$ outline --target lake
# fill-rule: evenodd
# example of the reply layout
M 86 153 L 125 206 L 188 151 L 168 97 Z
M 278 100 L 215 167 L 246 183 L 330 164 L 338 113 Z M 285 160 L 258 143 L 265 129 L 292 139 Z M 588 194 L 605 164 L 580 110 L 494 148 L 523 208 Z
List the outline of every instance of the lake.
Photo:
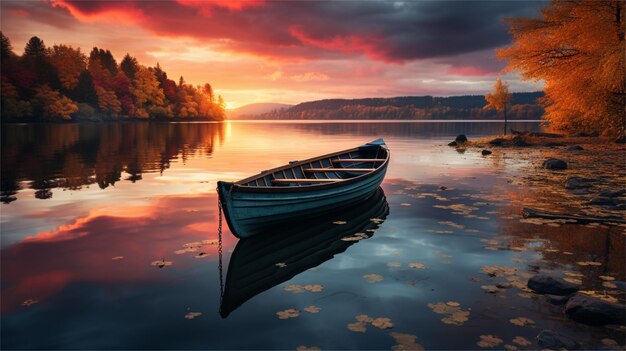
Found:
M 584 277 L 609 276 L 625 280 L 623 228 L 528 222 L 520 217 L 521 207 L 530 201 L 545 202 L 545 193 L 521 186 L 520 179 L 531 171 L 535 150 L 522 159 L 499 151 L 490 156 L 446 146 L 459 133 L 471 139 L 501 133 L 502 122 L 250 122 L 240 121 L 219 123 L 149 123 L 2 125 L 1 234 L 1 340 L 3 349 L 392 349 L 477 349 L 483 347 L 537 349 L 534 339 L 541 330 L 553 329 L 591 348 L 601 347 L 603 339 L 623 340 L 623 329 L 585 326 L 567 319 L 559 308 L 525 288 L 527 279 L 539 270 L 583 280 L 586 289 L 603 289 Z M 289 227 L 262 240 L 240 243 L 228 230 L 225 221 L 221 241 L 218 232 L 219 217 L 215 187 L 218 180 L 234 181 L 285 163 L 357 146 L 382 136 L 391 150 L 391 161 L 382 189 L 368 202 L 332 216 Z M 512 122 L 511 129 L 540 131 L 538 122 Z M 591 261 L 602 261 L 600 265 L 579 265 Z

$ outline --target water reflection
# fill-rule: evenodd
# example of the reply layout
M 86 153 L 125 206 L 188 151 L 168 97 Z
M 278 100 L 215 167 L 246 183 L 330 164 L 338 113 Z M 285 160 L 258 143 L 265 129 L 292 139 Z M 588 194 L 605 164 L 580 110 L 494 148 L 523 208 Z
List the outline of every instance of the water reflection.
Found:
M 0 201 L 7 203 L 17 200 L 16 194 L 22 187 L 21 181 L 29 181 L 28 187 L 36 190 L 35 197 L 42 199 L 52 198 L 54 188 L 77 190 L 87 185 L 96 184 L 101 190 L 114 185 L 126 174 L 124 180 L 135 182 L 142 179 L 142 174 L 148 172 L 162 172 L 170 167 L 170 161 L 180 156 L 184 162 L 189 156 L 210 157 L 216 145 L 224 140 L 224 128 L 222 123 L 183 124 L 163 123 L 113 123 L 109 124 L 62 124 L 40 125 L 2 125 L 2 178 L 0 188 L 1 194 Z
M 383 190 L 379 188 L 370 198 L 347 210 L 332 214 L 327 214 L 296 223 L 284 223 L 280 227 L 238 242 L 231 256 L 219 313 L 224 318 L 244 303 L 258 294 L 290 279 L 307 269 L 315 267 L 341 253 L 354 243 L 371 237 L 390 212 Z M 333 223 L 340 219 L 344 224 Z

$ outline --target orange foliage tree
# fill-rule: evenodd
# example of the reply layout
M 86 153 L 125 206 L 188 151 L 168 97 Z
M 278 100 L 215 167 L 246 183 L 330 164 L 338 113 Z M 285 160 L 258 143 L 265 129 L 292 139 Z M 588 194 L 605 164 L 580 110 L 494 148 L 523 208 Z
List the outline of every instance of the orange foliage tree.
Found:
M 545 117 L 556 129 L 580 132 L 600 131 L 607 135 L 624 135 L 626 111 L 625 32 L 625 4 L 623 0 L 553 0 L 546 8 L 542 9 L 540 18 L 517 18 L 505 20 L 509 25 L 509 31 L 514 38 L 511 46 L 498 51 L 498 57 L 509 61 L 508 70 L 519 70 L 523 78 L 545 82 L 545 100 L 546 110 Z
M 508 84 L 506 82 L 502 82 L 500 78 L 497 78 L 496 82 L 494 85 L 493 92 L 484 96 L 488 104 L 482 108 L 487 109 L 491 109 L 495 110 L 499 112 L 502 111 L 504 118 L 504 135 L 508 134 L 507 133 L 507 105 L 511 102 L 512 96 L 509 92 L 508 88 Z

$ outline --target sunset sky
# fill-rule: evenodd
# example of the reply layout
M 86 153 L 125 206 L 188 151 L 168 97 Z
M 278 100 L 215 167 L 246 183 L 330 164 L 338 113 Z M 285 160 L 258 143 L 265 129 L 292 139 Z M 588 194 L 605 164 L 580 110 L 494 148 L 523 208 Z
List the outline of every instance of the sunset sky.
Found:
M 210 82 L 231 108 L 255 102 L 295 103 L 326 98 L 384 97 L 414 95 L 432 95 L 439 96 L 486 93 L 505 64 L 494 59 L 494 49 L 507 45 L 511 39 L 502 20 L 507 17 L 532 16 L 543 4 L 536 1 L 432 1 L 333 1 L 245 1 L 223 0 L 209 1 L 189 0 L 167 1 L 5 1 L 0 2 L 2 19 L 1 30 L 10 38 L 16 53 L 21 54 L 27 40 L 32 36 L 39 36 L 49 46 L 62 43 L 81 48 L 87 55 L 93 46 L 111 50 L 118 62 L 127 52 L 136 57 L 142 65 L 153 66 L 158 62 L 173 80 L 182 75 L 189 84 Z M 515 73 L 502 76 L 510 83 L 511 91 L 535 91 L 541 86 L 521 81 Z

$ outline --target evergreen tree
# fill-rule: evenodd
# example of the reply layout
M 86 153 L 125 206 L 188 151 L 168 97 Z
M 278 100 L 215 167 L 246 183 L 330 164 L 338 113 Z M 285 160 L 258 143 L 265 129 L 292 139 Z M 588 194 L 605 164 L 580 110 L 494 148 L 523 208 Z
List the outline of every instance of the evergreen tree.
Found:
M 139 65 L 137 59 L 131 56 L 127 53 L 122 60 L 120 64 L 120 68 L 131 81 L 135 78 L 135 74 L 139 71 Z
M 79 74 L 78 82 L 71 95 L 70 96 L 74 101 L 86 103 L 90 105 L 95 108 L 98 108 L 98 98 L 93 81 L 91 74 L 88 70 L 84 70 Z

